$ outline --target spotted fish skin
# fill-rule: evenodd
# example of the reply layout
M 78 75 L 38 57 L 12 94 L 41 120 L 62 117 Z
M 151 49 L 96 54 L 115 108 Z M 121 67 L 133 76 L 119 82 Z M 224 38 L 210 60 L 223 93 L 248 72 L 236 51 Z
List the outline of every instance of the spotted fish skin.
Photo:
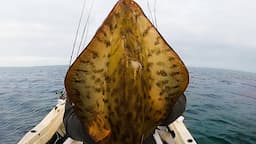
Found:
M 133 0 L 119 0 L 97 32 L 93 39 L 68 70 L 65 80 L 65 86 L 68 97 L 74 105 L 74 109 L 86 131 L 96 143 L 107 144 L 137 144 L 141 143 L 142 138 L 148 135 L 156 125 L 167 118 L 173 106 L 179 97 L 186 89 L 189 81 L 188 71 L 180 58 L 167 43 L 147 18 L 139 6 Z

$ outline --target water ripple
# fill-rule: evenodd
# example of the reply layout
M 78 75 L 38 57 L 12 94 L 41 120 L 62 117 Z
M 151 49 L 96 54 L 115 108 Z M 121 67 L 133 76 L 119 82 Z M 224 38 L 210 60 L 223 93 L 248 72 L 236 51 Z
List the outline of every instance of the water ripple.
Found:
M 187 108 L 184 114 L 185 118 L 185 123 L 192 134 L 199 143 L 206 144 L 238 144 L 242 143 L 249 144 L 254 144 L 256 140 L 256 104 L 256 84 L 256 74 L 228 71 L 222 70 L 198 68 L 189 68 L 191 81 L 186 92 L 187 100 Z M 17 142 L 24 134 L 38 123 L 51 109 L 56 103 L 57 97 L 54 93 L 63 87 L 63 82 L 67 67 L 62 66 L 58 67 L 42 67 L 20 68 L 0 68 L 0 143 L 9 144 Z

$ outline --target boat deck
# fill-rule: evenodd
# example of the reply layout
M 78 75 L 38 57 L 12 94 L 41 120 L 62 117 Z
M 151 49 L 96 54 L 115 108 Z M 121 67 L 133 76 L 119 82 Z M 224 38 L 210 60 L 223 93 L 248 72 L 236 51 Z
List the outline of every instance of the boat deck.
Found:
M 33 128 L 28 132 L 25 135 L 18 143 L 19 144 L 44 144 L 48 142 L 56 132 L 63 136 L 65 135 L 65 129 L 63 123 L 63 117 L 65 109 L 65 101 L 62 101 L 53 108 L 40 123 Z M 175 135 L 174 139 L 169 132 L 166 130 L 160 128 L 160 130 L 156 130 L 154 134 L 154 137 L 157 143 L 158 144 L 163 144 L 163 140 L 168 144 L 196 144 L 196 142 L 188 130 L 183 122 L 184 118 L 183 116 L 182 116 L 168 126 L 170 129 L 174 131 Z M 66 144 L 82 144 L 82 142 L 71 140 L 73 139 L 69 138 L 63 143 Z

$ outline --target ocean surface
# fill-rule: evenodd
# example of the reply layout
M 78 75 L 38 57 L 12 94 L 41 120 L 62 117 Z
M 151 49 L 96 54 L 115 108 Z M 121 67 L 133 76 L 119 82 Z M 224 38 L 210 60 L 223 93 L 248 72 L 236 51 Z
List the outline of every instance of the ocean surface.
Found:
M 190 76 L 190 85 L 186 91 L 187 101 L 187 108 L 184 114 L 185 118 L 185 123 L 191 133 L 199 144 L 256 144 L 256 74 L 236 71 L 202 68 L 189 68 Z M 64 78 L 67 68 L 66 66 L 51 66 L 47 67 L 8 68 L 0 68 L 0 144 L 12 144 L 17 143 L 22 136 L 33 127 L 56 105 L 58 96 L 56 92 L 63 88 L 63 84 Z

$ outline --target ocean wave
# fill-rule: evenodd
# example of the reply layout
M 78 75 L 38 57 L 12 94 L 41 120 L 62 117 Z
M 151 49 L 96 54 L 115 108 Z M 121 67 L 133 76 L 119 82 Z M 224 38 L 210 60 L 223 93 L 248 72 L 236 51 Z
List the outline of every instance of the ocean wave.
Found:
M 248 144 L 253 144 L 256 140 L 256 118 L 255 105 L 256 101 L 255 90 L 256 75 L 239 72 L 233 73 L 229 71 L 221 70 L 197 68 L 190 68 L 191 81 L 186 92 L 187 100 L 187 107 L 185 113 L 184 113 L 186 125 L 198 142 L 198 143 L 207 144 L 215 143 L 222 144 L 230 143 L 235 144 L 243 143 Z M 57 98 L 55 92 L 64 87 L 63 82 L 67 67 L 63 66 L 64 67 L 35 67 L 18 69 L 6 69 L 0 72 L 0 143 L 9 144 L 16 142 L 28 131 L 38 123 L 50 110 L 56 104 Z

